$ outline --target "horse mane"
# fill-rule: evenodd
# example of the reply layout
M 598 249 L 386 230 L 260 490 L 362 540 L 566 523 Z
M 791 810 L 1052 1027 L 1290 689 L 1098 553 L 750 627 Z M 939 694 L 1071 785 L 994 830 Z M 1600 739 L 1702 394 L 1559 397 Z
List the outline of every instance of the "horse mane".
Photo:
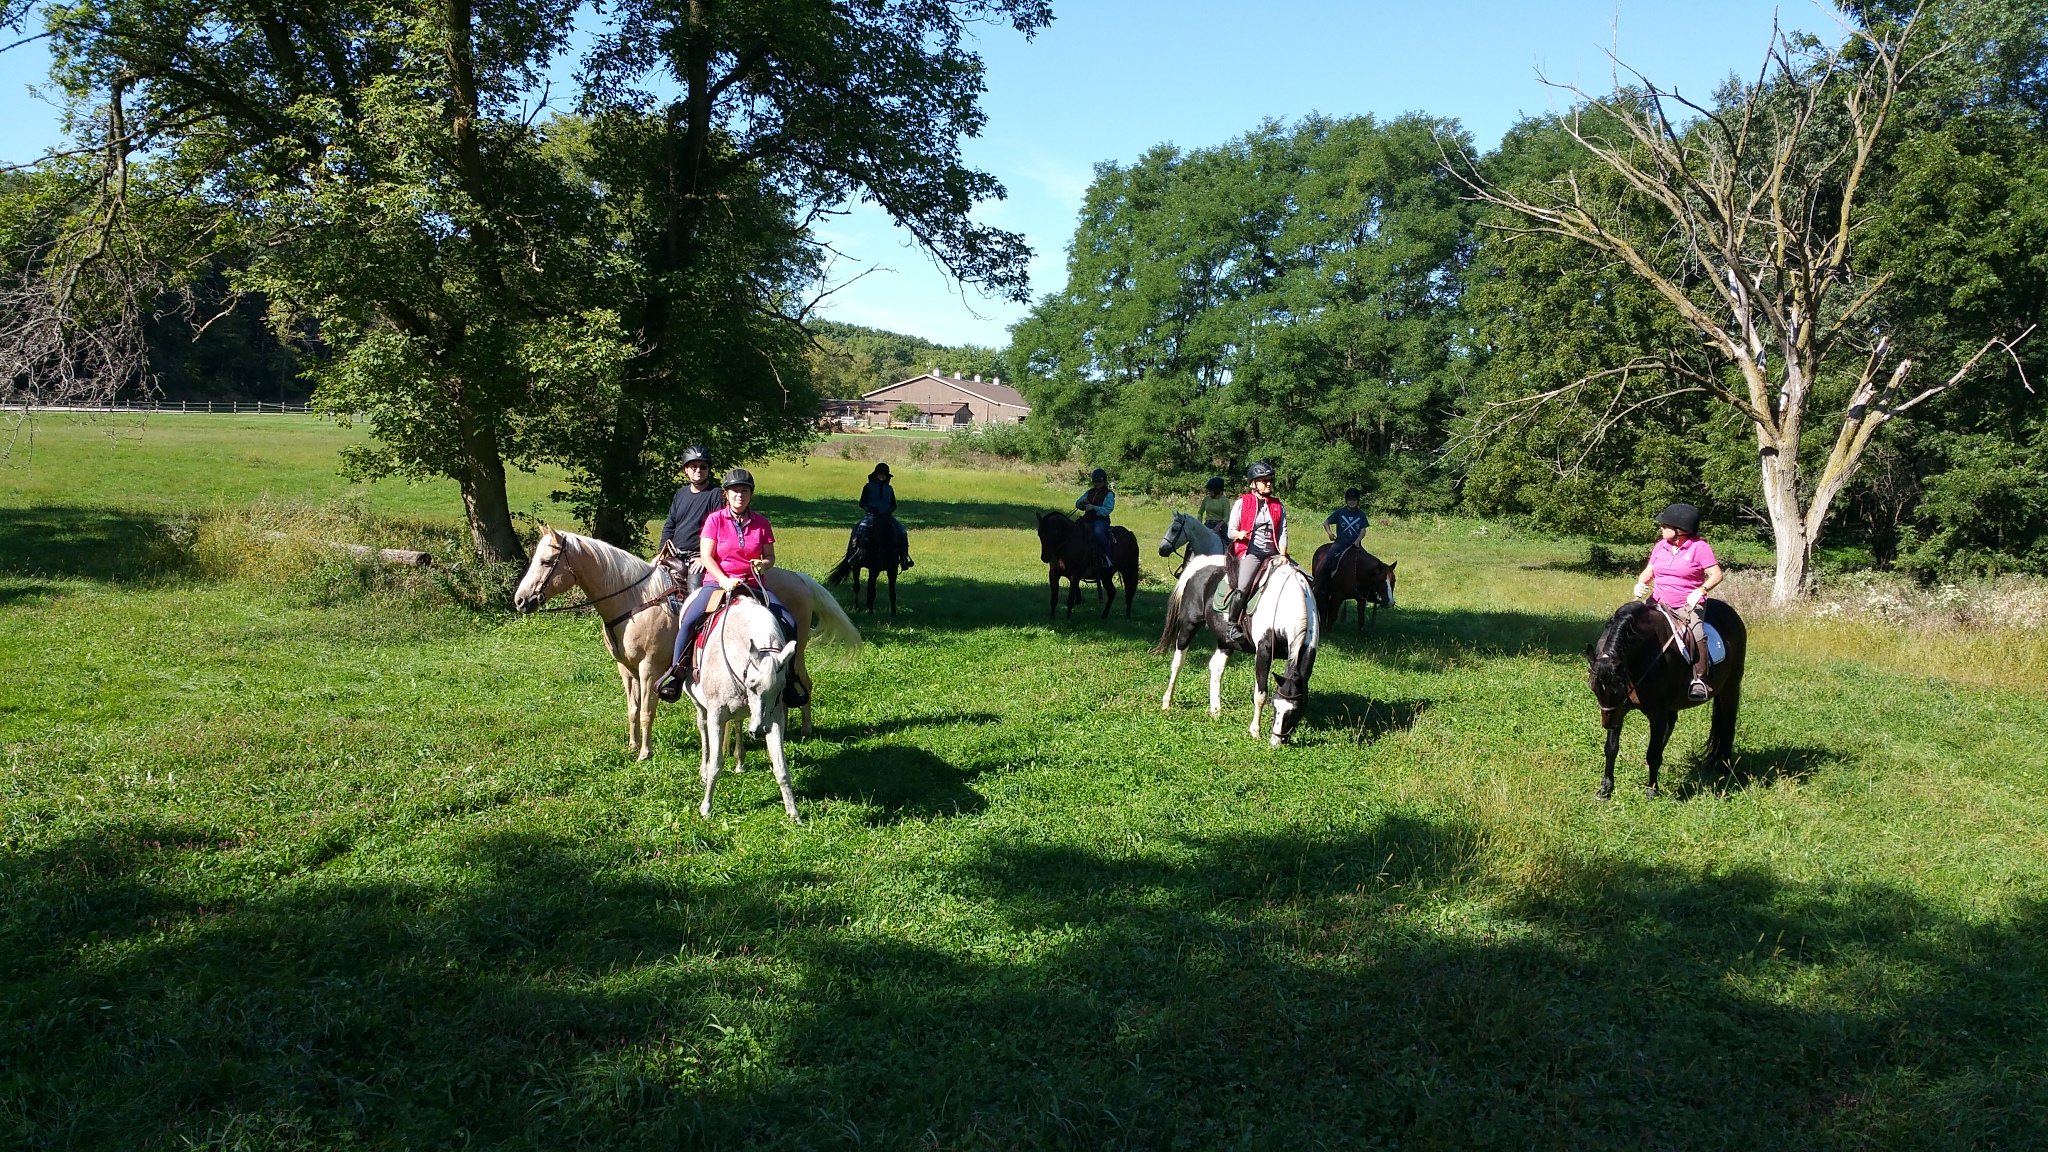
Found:
M 1647 616 L 1655 611 L 1646 601 L 1632 601 L 1617 609 L 1604 628 L 1594 647 L 1591 668 L 1592 678 L 1605 692 L 1618 699 L 1628 693 L 1626 672 L 1622 665 L 1629 643 L 1643 636 L 1643 626 Z
M 558 530 L 553 530 L 557 536 L 580 545 L 585 553 L 593 558 L 602 572 L 614 582 L 610 586 L 614 588 L 642 579 L 654 565 L 633 553 L 596 538 Z

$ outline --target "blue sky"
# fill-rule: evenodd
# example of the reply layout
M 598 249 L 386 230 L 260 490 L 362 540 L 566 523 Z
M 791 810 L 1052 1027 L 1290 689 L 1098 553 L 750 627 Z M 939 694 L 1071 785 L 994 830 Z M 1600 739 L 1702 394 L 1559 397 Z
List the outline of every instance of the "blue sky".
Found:
M 1581 0 L 1391 3 L 1374 0 L 1239 0 L 1054 0 L 1055 23 L 1029 43 L 1006 27 L 983 28 L 977 44 L 988 65 L 985 132 L 966 146 L 969 161 L 995 174 L 1009 190 L 1008 200 L 983 206 L 981 219 L 1025 234 L 1034 250 L 1033 296 L 1062 286 L 1065 242 L 1096 162 L 1130 160 L 1158 142 L 1198 148 L 1239 136 L 1269 117 L 1289 122 L 1306 114 L 1396 116 L 1412 110 L 1457 118 L 1486 149 L 1520 116 L 1548 111 L 1558 100 L 1537 75 L 1598 89 L 1608 85 L 1607 48 L 1663 84 L 1703 96 L 1732 72 L 1755 73 L 1776 17 L 1791 27 L 1831 34 L 1831 12 L 1804 0 L 1777 5 L 1759 0 Z M 874 269 L 831 297 L 821 315 L 954 343 L 1002 344 L 1024 308 L 959 289 L 877 211 L 858 207 L 828 223 L 825 235 L 843 255 L 832 270 L 839 282 Z M 0 55 L 0 161 L 28 161 L 59 139 L 57 110 L 26 92 L 43 78 L 48 59 L 33 46 Z

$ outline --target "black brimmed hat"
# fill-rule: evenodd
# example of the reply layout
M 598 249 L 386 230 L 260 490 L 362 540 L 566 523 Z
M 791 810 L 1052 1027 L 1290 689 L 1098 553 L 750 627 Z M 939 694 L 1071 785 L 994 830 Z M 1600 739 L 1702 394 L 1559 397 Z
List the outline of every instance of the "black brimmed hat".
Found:
M 755 486 L 754 478 L 749 470 L 737 467 L 728 471 L 723 480 L 722 487 L 726 489 L 741 487 L 752 491 Z
M 1700 522 L 1700 514 L 1697 508 L 1689 504 L 1675 503 L 1666 507 L 1655 519 L 1656 524 L 1670 527 L 1687 535 L 1697 535 Z
M 873 480 L 878 477 L 887 478 L 893 476 L 890 469 L 886 462 L 878 462 L 870 475 L 869 479 Z

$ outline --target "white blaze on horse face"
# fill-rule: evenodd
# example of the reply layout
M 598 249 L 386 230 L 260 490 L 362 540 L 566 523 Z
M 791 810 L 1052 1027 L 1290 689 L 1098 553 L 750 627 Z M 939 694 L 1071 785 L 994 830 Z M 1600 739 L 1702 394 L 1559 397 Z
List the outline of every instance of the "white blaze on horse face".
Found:
M 564 545 L 562 538 L 551 529 L 545 529 L 529 565 L 515 589 L 513 600 L 516 609 L 526 612 L 535 610 L 566 587 L 549 587 L 564 579 L 573 580 L 574 576 L 560 560 Z

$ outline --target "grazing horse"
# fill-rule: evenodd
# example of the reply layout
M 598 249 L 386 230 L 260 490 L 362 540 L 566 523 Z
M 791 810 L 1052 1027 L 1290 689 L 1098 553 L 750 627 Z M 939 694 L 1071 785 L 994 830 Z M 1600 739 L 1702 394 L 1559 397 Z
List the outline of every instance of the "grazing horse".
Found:
M 601 614 L 603 641 L 617 663 L 627 700 L 629 742 L 643 761 L 653 754 L 651 735 L 658 699 L 654 690 L 671 663 L 678 620 L 669 600 L 677 592 L 670 571 L 597 539 L 544 527 L 528 568 L 514 591 L 514 606 L 527 614 L 574 586 L 583 589 L 589 605 Z M 804 658 L 816 613 L 819 633 L 858 652 L 861 636 L 834 598 L 808 574 L 774 566 L 762 578 L 797 621 L 794 675 L 807 690 L 812 684 Z M 808 736 L 812 729 L 810 701 L 802 706 L 802 733 Z
M 1643 711 L 1649 723 L 1647 796 L 1655 797 L 1663 753 L 1680 711 L 1697 705 L 1687 694 L 1692 677 L 1691 663 L 1680 651 L 1670 617 L 1651 602 L 1633 601 L 1619 608 L 1605 627 L 1597 643 L 1584 650 L 1589 664 L 1589 683 L 1599 706 L 1602 726 L 1606 731 L 1604 777 L 1596 795 L 1604 801 L 1613 793 L 1615 761 L 1626 716 L 1631 709 Z M 1707 680 L 1713 702 L 1708 753 L 1711 762 L 1726 764 L 1732 756 L 1746 652 L 1746 627 L 1737 612 L 1723 601 L 1708 598 L 1701 606 L 1700 616 L 1720 633 L 1725 646 L 1725 658 L 1711 667 Z
M 1068 619 L 1081 596 L 1081 585 L 1084 581 L 1098 584 L 1098 597 L 1103 603 L 1101 616 L 1106 618 L 1114 606 L 1116 593 L 1115 577 L 1122 575 L 1127 616 L 1131 615 L 1139 574 L 1137 538 L 1126 528 L 1113 525 L 1110 530 L 1114 568 L 1103 572 L 1095 536 L 1066 514 L 1056 511 L 1037 515 L 1042 561 L 1049 565 L 1050 604 L 1048 617 L 1057 616 L 1062 579 L 1069 581 Z
M 1319 612 L 1333 623 L 1340 621 L 1344 602 L 1355 601 L 1358 609 L 1357 632 L 1362 632 L 1369 622 L 1376 623 L 1377 612 L 1383 607 L 1390 609 L 1395 606 L 1396 565 L 1383 562 L 1356 545 L 1351 545 L 1326 569 L 1325 558 L 1336 545 L 1327 543 L 1316 550 L 1311 567 Z
M 897 578 L 905 557 L 903 548 L 896 533 L 896 522 L 892 516 L 881 514 L 875 516 L 864 539 L 856 533 L 851 534 L 845 556 L 828 576 L 826 584 L 837 587 L 849 576 L 854 576 L 856 604 L 858 600 L 861 570 L 867 570 L 866 612 L 875 612 L 878 577 L 886 571 L 892 616 L 897 612 Z
M 1255 658 L 1254 711 L 1249 731 L 1257 737 L 1272 661 L 1280 658 L 1286 665 L 1275 700 L 1271 745 L 1280 747 L 1298 724 L 1320 638 L 1320 624 L 1311 582 L 1299 567 L 1288 561 L 1276 561 L 1257 604 L 1243 630 Z M 1154 653 L 1173 653 L 1168 683 L 1161 708 L 1168 711 L 1185 654 L 1197 629 L 1206 625 L 1213 635 L 1220 635 L 1220 622 L 1213 606 L 1215 589 L 1224 576 L 1222 556 L 1192 557 L 1170 596 L 1165 627 Z M 1219 642 L 1210 659 L 1210 715 L 1219 716 L 1222 710 L 1220 685 L 1231 649 Z
M 795 662 L 798 642 L 785 636 L 773 613 L 757 600 L 741 596 L 709 624 L 688 690 L 697 707 L 697 725 L 700 736 L 700 774 L 704 790 L 699 812 L 704 819 L 710 816 L 715 786 L 723 765 L 723 736 L 729 719 L 744 711 L 749 719 L 743 735 L 764 741 L 788 818 L 800 822 L 784 746 L 787 711 L 783 693 Z M 740 754 L 735 741 L 734 757 L 736 765 Z
M 1225 550 L 1222 537 L 1208 527 L 1198 518 L 1186 512 L 1176 512 L 1159 545 L 1159 555 L 1165 558 L 1184 545 L 1188 548 L 1182 571 L 1197 557 L 1207 555 L 1221 555 Z

